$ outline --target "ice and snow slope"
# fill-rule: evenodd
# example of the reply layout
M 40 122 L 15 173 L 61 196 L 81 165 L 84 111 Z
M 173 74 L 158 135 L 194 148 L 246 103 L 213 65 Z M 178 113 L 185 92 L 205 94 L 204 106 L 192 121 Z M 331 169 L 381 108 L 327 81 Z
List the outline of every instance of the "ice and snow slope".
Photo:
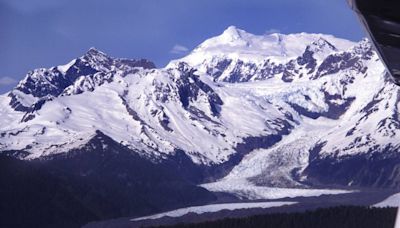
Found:
M 72 149 L 81 148 L 99 131 L 126 147 L 139 151 L 140 155 L 158 162 L 182 151 L 196 166 L 220 169 L 217 175 L 206 178 L 212 180 L 224 177 L 221 181 L 247 183 L 257 186 L 284 187 L 302 187 L 330 184 L 398 187 L 400 182 L 397 172 L 400 121 L 398 114 L 399 89 L 389 81 L 384 68 L 367 39 L 357 43 L 321 34 L 285 34 L 254 35 L 232 26 L 220 35 L 206 40 L 184 58 L 171 61 L 166 67 L 158 69 L 148 60 L 130 60 L 113 58 L 95 49 L 65 65 L 32 71 L 10 92 L 0 97 L 0 150 L 23 159 L 33 159 L 67 153 Z

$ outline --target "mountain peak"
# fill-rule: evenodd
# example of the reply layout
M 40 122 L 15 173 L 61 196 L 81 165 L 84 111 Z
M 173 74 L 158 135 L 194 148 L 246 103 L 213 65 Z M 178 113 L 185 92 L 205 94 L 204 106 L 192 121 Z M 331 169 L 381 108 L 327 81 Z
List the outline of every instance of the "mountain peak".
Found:
M 224 31 L 220 37 L 224 40 L 228 42 L 233 42 L 231 41 L 239 40 L 243 39 L 245 34 L 247 34 L 247 32 L 238 28 L 235 26 L 231 25 L 226 29 Z
M 317 40 L 312 43 L 312 45 L 320 49 L 325 49 L 325 48 L 335 51 L 337 51 L 337 49 L 334 45 L 324 38 L 323 37 L 319 37 Z
M 228 35 L 240 35 L 240 31 L 239 30 L 236 26 L 232 25 L 228 27 L 224 30 L 223 34 Z
M 109 58 L 107 54 L 95 48 L 96 47 L 91 47 L 85 54 L 84 56 L 91 57 L 100 57 Z
M 356 44 L 350 41 L 334 37 L 330 35 L 309 33 L 282 34 L 278 33 L 257 35 L 245 31 L 234 26 L 229 26 L 219 35 L 208 39 L 195 48 L 190 54 L 178 60 L 173 60 L 169 66 L 181 61 L 187 62 L 192 66 L 198 66 L 206 61 L 220 58 L 231 59 L 239 59 L 246 61 L 261 63 L 270 58 L 276 58 L 283 59 L 296 58 L 302 55 L 307 48 L 314 50 L 319 53 L 329 53 L 332 51 L 345 51 Z
M 103 52 L 93 47 L 92 47 L 80 58 L 79 58 L 81 61 L 86 62 L 91 66 L 91 68 L 95 69 L 98 71 L 108 71 L 113 63 L 113 59 Z

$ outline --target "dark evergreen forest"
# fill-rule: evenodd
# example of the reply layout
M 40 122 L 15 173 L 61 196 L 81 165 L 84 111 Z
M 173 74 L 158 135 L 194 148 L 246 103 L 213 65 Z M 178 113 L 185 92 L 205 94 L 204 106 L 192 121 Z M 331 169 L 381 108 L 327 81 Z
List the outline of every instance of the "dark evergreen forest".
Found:
M 394 226 L 396 214 L 396 208 L 375 208 L 369 207 L 343 206 L 342 207 L 338 207 L 319 209 L 312 211 L 308 211 L 301 213 L 285 213 L 260 215 L 243 218 L 230 218 L 221 220 L 192 224 L 180 224 L 172 226 L 160 226 L 156 228 L 393 228 Z

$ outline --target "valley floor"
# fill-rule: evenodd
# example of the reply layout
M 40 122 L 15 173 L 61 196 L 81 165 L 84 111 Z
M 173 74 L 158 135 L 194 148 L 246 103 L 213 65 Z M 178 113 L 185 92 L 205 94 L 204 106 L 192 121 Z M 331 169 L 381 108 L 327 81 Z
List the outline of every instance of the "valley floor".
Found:
M 136 218 L 123 218 L 99 222 L 88 223 L 84 228 L 133 228 L 166 225 L 171 225 L 183 223 L 187 223 L 211 221 L 226 218 L 239 218 L 257 215 L 273 213 L 283 213 L 302 212 L 308 210 L 346 205 L 366 206 L 375 205 L 383 201 L 397 192 L 393 190 L 371 189 L 361 189 L 361 190 L 349 192 L 344 194 L 315 196 L 309 197 L 302 197 L 286 198 L 277 200 L 261 201 L 263 200 L 255 201 L 234 200 L 234 196 L 230 197 L 224 193 L 221 193 L 218 203 L 218 207 L 210 205 L 186 208 L 146 217 Z M 191 213 L 183 213 L 185 212 L 193 212 Z
M 340 206 L 342 207 L 321 208 L 314 210 L 298 213 L 276 213 L 252 216 L 243 218 L 232 218 L 206 222 L 199 223 L 179 224 L 168 226 L 157 226 L 157 228 L 226 228 L 252 228 L 256 227 L 271 228 L 326 228 L 361 228 L 393 228 L 395 224 L 396 208 L 376 208 L 356 206 Z

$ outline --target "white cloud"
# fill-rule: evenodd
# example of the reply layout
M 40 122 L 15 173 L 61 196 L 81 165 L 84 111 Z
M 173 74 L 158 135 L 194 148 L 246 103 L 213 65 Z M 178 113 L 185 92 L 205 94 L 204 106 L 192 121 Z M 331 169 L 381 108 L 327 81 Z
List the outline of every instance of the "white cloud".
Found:
M 188 48 L 182 45 L 176 44 L 175 44 L 173 48 L 170 51 L 170 53 L 175 54 L 184 54 L 188 52 L 189 50 Z
M 0 86 L 4 86 L 13 84 L 17 83 L 17 80 L 13 78 L 9 77 L 0 77 Z
M 271 28 L 271 29 L 266 30 L 265 33 L 267 34 L 280 33 L 282 32 L 278 29 Z

